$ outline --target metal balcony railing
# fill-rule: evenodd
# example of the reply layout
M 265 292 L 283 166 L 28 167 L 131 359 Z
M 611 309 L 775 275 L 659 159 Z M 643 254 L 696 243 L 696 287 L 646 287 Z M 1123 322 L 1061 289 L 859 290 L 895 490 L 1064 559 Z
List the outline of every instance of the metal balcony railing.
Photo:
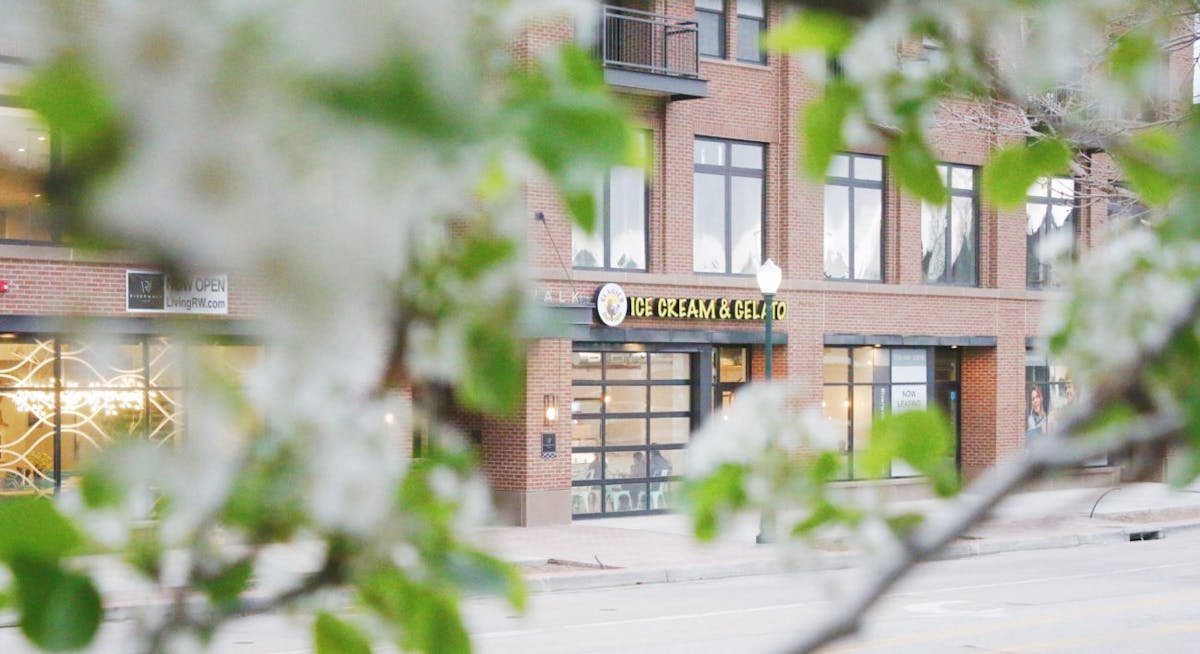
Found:
M 698 78 L 698 25 L 696 21 L 620 7 L 604 6 L 601 26 L 600 53 L 603 66 L 675 77 Z

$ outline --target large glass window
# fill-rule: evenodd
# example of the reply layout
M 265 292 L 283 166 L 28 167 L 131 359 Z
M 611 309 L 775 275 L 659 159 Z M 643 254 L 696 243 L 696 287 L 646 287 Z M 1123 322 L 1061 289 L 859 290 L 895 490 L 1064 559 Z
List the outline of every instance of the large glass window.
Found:
M 184 394 L 187 389 L 216 378 L 236 385 L 259 358 L 260 347 L 245 345 L 190 345 L 182 348 L 165 338 L 147 337 L 100 344 L 70 340 L 32 337 L 11 339 L 0 344 L 0 494 L 47 494 L 64 484 L 70 484 L 78 470 L 98 452 L 125 439 L 146 439 L 167 447 L 184 437 Z
M 699 54 L 705 56 L 725 58 L 725 23 L 724 0 L 695 0 L 696 19 L 698 26 L 698 44 Z
M 883 162 L 881 157 L 866 155 L 842 154 L 835 156 L 825 184 L 824 213 L 824 268 L 827 279 L 837 279 L 881 281 L 883 200 Z
M 1058 284 L 1058 272 L 1055 262 L 1059 253 L 1073 253 L 1075 241 L 1075 224 L 1076 186 L 1073 178 L 1040 178 L 1030 189 L 1027 200 L 1027 284 L 1032 287 Z
M 869 445 L 872 425 L 875 418 L 887 413 L 925 409 L 934 404 L 941 405 L 933 390 L 941 381 L 957 385 L 958 380 L 957 351 L 924 348 L 836 347 L 827 347 L 824 351 L 824 381 L 822 409 L 826 421 L 837 435 L 842 453 L 842 476 L 851 479 L 863 477 L 857 458 Z M 889 477 L 903 477 L 917 475 L 916 471 L 900 461 L 892 462 Z
M 750 380 L 749 361 L 749 349 L 745 347 L 718 347 L 713 349 L 713 409 L 715 414 L 720 414 L 723 418 L 728 410 L 732 406 L 737 389 Z
M 943 164 L 936 167 L 943 182 L 949 190 L 950 198 L 948 205 L 936 206 L 926 202 L 922 202 L 922 265 L 925 281 L 932 283 L 963 285 L 976 285 L 978 280 L 978 205 L 975 167 Z
M 761 45 L 762 36 L 765 31 L 766 21 L 765 0 L 737 0 L 737 57 L 739 61 L 762 64 L 766 63 L 766 54 Z
M 51 162 L 51 143 L 49 131 L 41 120 L 33 112 L 16 105 L 14 92 L 21 70 L 14 66 L 0 64 L 0 241 L 51 241 L 57 238 L 52 229 L 42 187 Z
M 1076 397 L 1076 388 L 1066 367 L 1052 360 L 1041 352 L 1029 351 L 1026 356 L 1026 369 L 1025 408 L 1026 412 L 1025 429 L 1026 447 L 1031 446 L 1053 433 L 1059 428 Z M 1084 465 L 1093 466 L 1107 465 L 1108 461 L 1105 456 L 1088 462 Z
M 691 433 L 692 405 L 692 354 L 680 352 L 615 351 L 611 352 L 577 351 L 573 355 L 572 448 L 572 512 L 578 516 L 663 510 L 673 505 L 673 485 L 684 472 L 684 449 Z
M 737 274 L 755 274 L 761 260 L 764 222 L 764 144 L 697 138 L 694 147 L 694 239 L 693 263 L 695 272 Z
M 573 265 L 577 268 L 597 268 L 646 270 L 648 197 L 645 172 L 641 167 L 619 166 L 612 168 L 596 192 L 596 229 L 590 234 L 575 224 L 573 231 Z M 649 151 L 649 135 L 640 141 L 645 151 Z

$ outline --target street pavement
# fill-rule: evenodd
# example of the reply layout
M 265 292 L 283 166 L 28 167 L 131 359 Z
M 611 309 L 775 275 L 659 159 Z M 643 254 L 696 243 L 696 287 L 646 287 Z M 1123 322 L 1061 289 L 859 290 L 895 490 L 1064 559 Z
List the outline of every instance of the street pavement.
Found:
M 759 517 L 755 515 L 738 516 L 711 545 L 695 543 L 687 516 L 674 514 L 575 521 L 569 525 L 524 528 L 494 527 L 479 530 L 479 543 L 523 567 L 531 591 L 549 591 L 720 578 L 801 569 L 827 570 L 855 566 L 865 555 L 848 539 L 824 537 L 812 548 L 799 549 L 778 545 L 755 545 Z M 1200 527 L 1200 485 L 1177 490 L 1160 483 L 1139 483 L 1110 488 L 1086 488 L 1029 491 L 1010 496 L 993 511 L 990 518 L 945 548 L 937 558 L 954 558 L 1015 551 L 1071 547 L 1089 544 L 1164 537 L 1171 532 Z M 939 499 L 889 503 L 891 510 L 934 515 L 948 506 Z
M 757 515 L 742 515 L 728 525 L 714 543 L 698 544 L 692 536 L 688 517 L 676 514 L 654 515 L 577 521 L 567 525 L 536 527 L 484 527 L 475 532 L 479 545 L 520 566 L 531 592 L 574 590 L 737 577 L 791 571 L 844 569 L 861 563 L 865 555 L 853 541 L 827 537 L 820 539 L 814 548 L 754 544 L 759 525 Z M 1109 489 L 1097 488 L 1034 491 L 1013 495 L 997 507 L 990 518 L 944 549 L 938 557 L 946 559 L 1016 551 L 1073 547 L 1081 545 L 1155 538 L 1200 526 L 1200 486 L 1175 491 L 1162 484 L 1142 483 Z M 84 562 L 102 590 L 109 619 L 127 618 L 146 605 L 160 604 L 163 597 L 112 557 L 92 557 Z M 320 547 L 296 544 L 267 551 L 256 571 L 255 587 L 260 593 L 283 587 L 299 573 L 315 570 L 320 560 Z M 932 499 L 888 504 L 892 510 L 934 513 L 945 508 Z M 0 627 L 12 623 L 13 614 L 0 613 Z M 167 561 L 167 569 L 178 568 L 182 577 L 182 561 Z

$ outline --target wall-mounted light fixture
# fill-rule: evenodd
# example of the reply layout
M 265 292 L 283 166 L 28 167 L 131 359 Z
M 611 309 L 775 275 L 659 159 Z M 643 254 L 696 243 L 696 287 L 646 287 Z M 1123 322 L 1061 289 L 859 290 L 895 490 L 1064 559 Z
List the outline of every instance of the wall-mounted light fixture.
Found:
M 544 414 L 545 424 L 550 425 L 556 422 L 558 418 L 558 409 L 556 396 L 552 394 L 543 395 Z

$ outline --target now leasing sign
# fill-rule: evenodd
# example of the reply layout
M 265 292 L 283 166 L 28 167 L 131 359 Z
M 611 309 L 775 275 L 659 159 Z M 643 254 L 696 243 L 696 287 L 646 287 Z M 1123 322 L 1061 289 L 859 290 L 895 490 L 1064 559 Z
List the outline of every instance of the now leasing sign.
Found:
M 228 275 L 197 275 L 175 278 L 161 272 L 145 271 L 127 271 L 127 312 L 224 315 L 228 313 Z

